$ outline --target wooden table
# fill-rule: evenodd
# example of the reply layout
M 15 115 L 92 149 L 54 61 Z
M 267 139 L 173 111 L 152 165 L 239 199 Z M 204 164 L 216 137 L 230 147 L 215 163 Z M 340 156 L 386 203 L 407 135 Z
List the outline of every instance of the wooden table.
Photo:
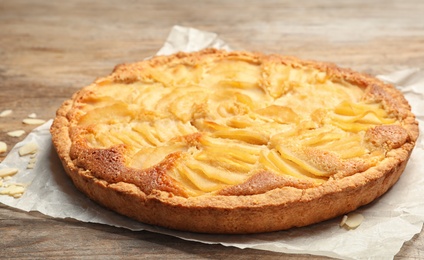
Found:
M 28 132 L 35 126 L 23 125 L 21 120 L 31 113 L 36 113 L 39 118 L 48 119 L 53 118 L 56 110 L 62 102 L 78 89 L 92 82 L 96 77 L 108 74 L 115 64 L 140 60 L 155 53 L 162 45 L 173 25 L 181 25 L 215 32 L 233 48 L 289 54 L 304 58 L 328 61 L 357 70 L 374 74 L 386 73 L 401 69 L 415 67 L 424 69 L 424 1 L 419 0 L 389 1 L 381 0 L 329 1 L 274 1 L 270 0 L 252 1 L 194 1 L 172 0 L 148 1 L 74 0 L 70 1 L 26 0 L 1 0 L 0 5 L 0 110 L 13 109 L 13 115 L 0 119 L 0 140 L 5 141 L 10 148 L 25 137 L 9 137 L 6 132 L 22 128 Z M 100 225 L 53 219 L 38 213 L 27 213 L 0 205 L 0 258 L 116 258 L 227 259 L 282 259 L 308 259 L 306 255 L 290 255 L 254 250 L 243 250 L 216 245 L 206 245 L 148 232 L 136 232 Z M 405 244 L 395 258 L 424 258 L 424 232 Z

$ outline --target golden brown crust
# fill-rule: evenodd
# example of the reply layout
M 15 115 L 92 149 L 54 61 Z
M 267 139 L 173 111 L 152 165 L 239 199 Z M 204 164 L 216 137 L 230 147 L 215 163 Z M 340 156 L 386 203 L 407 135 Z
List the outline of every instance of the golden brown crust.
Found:
M 132 64 L 117 66 L 112 74 L 79 91 L 59 108 L 51 129 L 53 142 L 66 171 L 78 188 L 93 200 L 117 212 L 146 223 L 181 230 L 211 233 L 254 233 L 280 230 L 312 224 L 344 214 L 370 202 L 382 195 L 397 181 L 404 169 L 418 136 L 418 126 L 407 102 L 397 89 L 374 78 L 329 64 L 301 60 L 291 57 L 244 52 L 228 52 L 210 49 L 196 53 L 181 53 Z M 235 94 L 236 105 L 217 109 L 222 113 L 237 114 L 225 122 L 229 128 L 212 118 L 211 108 L 201 102 L 189 107 L 191 113 L 180 112 L 188 107 L 178 107 L 166 114 L 161 109 L 159 100 L 156 111 L 145 108 L 135 110 L 124 101 L 117 101 L 101 95 L 101 89 L 120 84 L 127 86 L 141 82 L 165 93 L 160 97 L 182 97 L 178 90 L 167 96 L 166 89 L 179 84 L 179 78 L 200 84 L 202 79 L 197 75 L 203 64 L 223 60 L 231 62 L 241 62 L 247 68 L 260 68 L 262 75 L 254 85 L 274 101 L 293 94 L 293 89 L 299 88 L 299 81 L 304 85 L 334 84 L 351 88 L 350 94 L 356 103 L 335 103 L 334 112 L 317 107 L 307 121 L 301 111 L 287 106 L 290 102 L 252 108 L 255 104 L 249 95 Z M 194 164 L 192 174 L 211 166 L 220 171 L 225 168 L 230 174 L 246 170 L 247 175 L 234 184 L 214 183 L 211 191 L 196 191 L 196 181 L 191 182 L 177 174 Z M 147 136 L 148 145 L 142 143 L 138 149 L 124 141 L 127 125 L 146 136 L 143 129 L 171 117 L 180 122 L 178 129 L 185 133 L 170 137 L 165 141 L 163 136 Z M 252 123 L 242 116 L 255 112 L 255 120 L 266 120 L 266 135 L 243 131 Z M 252 153 L 239 154 L 237 149 L 225 151 L 224 156 L 218 152 L 223 147 L 221 143 L 215 148 L 217 140 L 228 140 L 229 136 L 236 138 L 228 141 L 227 146 L 244 141 L 241 147 Z M 102 139 L 101 133 L 112 133 L 119 117 L 121 130 L 120 141 L 111 146 L 101 146 L 110 139 Z M 279 78 L 281 70 L 288 68 L 301 75 L 315 75 L 305 81 Z M 296 177 L 281 174 L 274 164 L 284 163 L 285 167 L 295 167 Z M 232 87 L 250 89 L 250 84 L 233 80 Z M 166 73 L 160 73 L 164 67 L 173 68 L 174 78 L 166 79 Z M 343 152 L 350 143 L 355 149 L 360 144 L 354 155 Z M 190 93 L 203 101 L 208 100 L 194 89 Z M 277 125 L 283 129 L 282 134 L 270 133 Z M 151 154 L 166 154 L 165 158 L 158 159 Z M 170 132 L 174 129 L 166 121 L 162 121 Z M 156 150 L 155 142 L 167 143 Z M 139 161 L 150 166 L 144 169 Z M 143 102 L 150 102 L 155 96 L 150 97 Z M 191 131 L 193 126 L 203 131 Z M 332 140 L 322 144 L 326 138 Z M 316 140 L 310 137 L 322 136 Z M 110 128 L 102 128 L 103 123 Z

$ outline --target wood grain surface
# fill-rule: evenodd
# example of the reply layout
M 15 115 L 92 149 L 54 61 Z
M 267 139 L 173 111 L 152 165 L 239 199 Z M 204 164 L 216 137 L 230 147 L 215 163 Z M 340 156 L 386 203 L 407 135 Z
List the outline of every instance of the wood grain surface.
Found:
M 9 137 L 6 132 L 23 128 L 28 134 L 35 126 L 23 125 L 21 120 L 31 113 L 36 113 L 39 119 L 52 119 L 58 106 L 80 88 L 92 82 L 97 77 L 109 74 L 116 64 L 136 61 L 152 55 L 161 47 L 174 24 L 215 32 L 233 48 L 298 56 L 302 58 L 333 62 L 339 65 L 372 74 L 386 73 L 407 68 L 424 68 L 424 0 L 388 1 L 384 0 L 332 1 L 328 0 L 308 1 L 276 1 L 271 0 L 251 1 L 193 1 L 173 0 L 143 1 L 95 0 L 91 1 L 75 0 L 64 1 L 32 0 L 0 0 L 0 110 L 13 109 L 13 115 L 0 119 L 0 140 L 8 143 L 9 149 L 25 137 Z M 107 226 L 54 219 L 35 212 L 27 213 L 0 205 L 0 258 L 37 259 L 105 259 L 264 259 L 301 259 L 320 258 L 313 256 L 284 254 L 248 249 L 244 250 L 216 245 L 206 245 L 148 232 L 135 232 Z M 420 233 L 405 244 L 395 258 L 400 259 L 424 259 L 424 234 Z M 0 156 L 0 161 L 5 157 L 6 153 Z

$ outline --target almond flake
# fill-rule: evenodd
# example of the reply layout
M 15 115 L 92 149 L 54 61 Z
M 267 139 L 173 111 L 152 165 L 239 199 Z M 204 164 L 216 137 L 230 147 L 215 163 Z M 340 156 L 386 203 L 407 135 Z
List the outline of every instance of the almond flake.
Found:
M 8 116 L 12 114 L 12 110 L 5 110 L 0 113 L 0 117 L 4 117 Z
M 32 113 L 28 115 L 28 118 L 35 118 L 38 116 L 34 113 Z
M 348 216 L 346 215 L 344 215 L 339 225 L 341 227 L 343 227 L 345 225 L 348 218 Z
M 22 121 L 24 124 L 33 125 L 37 125 L 45 123 L 46 121 L 41 119 L 31 118 L 27 118 Z
M 7 144 L 4 142 L 0 141 L 0 153 L 3 153 L 7 151 Z
M 8 135 L 12 137 L 19 137 L 23 135 L 24 133 L 25 135 L 25 131 L 23 130 L 17 130 L 13 131 L 7 132 L 7 136 Z
M 22 195 L 25 190 L 25 187 L 18 185 L 11 185 L 6 188 L 0 191 L 0 194 L 3 195 L 8 195 L 13 196 L 19 194 L 21 194 Z
M 351 229 L 355 229 L 356 228 L 363 222 L 364 218 L 365 217 L 361 214 L 357 213 L 351 213 L 347 215 L 347 218 L 344 224 L 347 228 Z
M 36 153 L 38 149 L 38 147 L 37 143 L 33 142 L 30 142 L 21 147 L 18 152 L 20 156 L 23 156 Z
M 2 168 L 4 169 L 0 169 L 0 177 L 4 177 L 11 176 L 17 173 L 18 171 L 18 169 L 16 168 Z

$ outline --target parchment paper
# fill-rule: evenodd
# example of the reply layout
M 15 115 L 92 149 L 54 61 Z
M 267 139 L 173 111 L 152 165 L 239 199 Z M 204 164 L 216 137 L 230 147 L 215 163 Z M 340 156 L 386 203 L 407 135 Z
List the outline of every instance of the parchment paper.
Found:
M 382 197 L 371 204 L 360 208 L 357 212 L 362 213 L 366 220 L 355 230 L 348 230 L 339 227 L 340 218 L 335 219 L 307 227 L 272 233 L 248 235 L 210 235 L 179 232 L 140 223 L 114 213 L 95 204 L 77 190 L 66 175 L 52 146 L 49 130 L 51 120 L 30 133 L 24 140 L 16 145 L 0 165 L 0 168 L 12 167 L 19 168 L 19 173 L 8 182 L 28 183 L 27 190 L 21 198 L 17 199 L 7 196 L 0 196 L 0 203 L 26 211 L 37 211 L 56 218 L 71 218 L 85 222 L 91 222 L 126 228 L 135 231 L 145 230 L 174 236 L 182 239 L 211 244 L 219 244 L 241 248 L 249 248 L 288 253 L 319 255 L 345 259 L 360 259 L 367 258 L 392 259 L 404 243 L 421 231 L 424 220 L 424 165 L 424 153 L 423 130 L 420 131 L 420 138 L 403 175 L 397 184 Z M 230 49 L 215 33 L 201 31 L 191 28 L 175 26 L 158 54 L 170 54 L 176 51 L 194 51 L 209 47 Z M 380 76 L 381 79 L 394 83 L 403 92 L 410 103 L 422 127 L 424 118 L 424 72 L 417 69 L 410 69 Z M 17 152 L 20 147 L 32 140 L 39 145 L 35 169 L 25 169 L 30 157 L 20 157 Z

